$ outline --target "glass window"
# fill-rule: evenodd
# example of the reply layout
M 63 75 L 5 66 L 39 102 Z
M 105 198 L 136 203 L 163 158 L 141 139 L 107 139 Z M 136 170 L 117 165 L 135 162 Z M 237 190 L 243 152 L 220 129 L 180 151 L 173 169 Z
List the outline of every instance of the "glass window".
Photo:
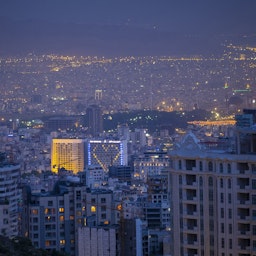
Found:
M 231 220 L 232 217 L 232 209 L 228 209 L 228 215 Z
M 232 224 L 229 224 L 229 234 L 232 234 Z
M 62 207 L 60 207 L 59 210 L 60 213 L 63 213 L 64 212 L 64 208 Z
M 182 163 L 180 159 L 178 163 L 179 165 L 179 170 L 183 169 L 182 168 Z
M 210 176 L 208 182 L 209 186 L 213 186 L 213 178 L 211 177 Z
M 254 179 L 252 179 L 252 189 L 256 189 L 256 180 Z
M 231 164 L 229 163 L 227 167 L 228 169 L 228 173 L 231 173 Z
M 252 204 L 254 204 L 255 206 L 256 202 L 256 195 L 252 195 Z
M 199 170 L 202 171 L 203 169 L 203 165 L 201 160 L 199 163 Z
M 224 208 L 221 208 L 221 218 L 224 218 Z
M 224 203 L 224 193 L 221 193 L 220 196 L 220 202 L 223 203 Z
M 224 233 L 224 223 L 221 223 L 221 233 Z
M 213 171 L 213 164 L 214 163 L 210 162 L 208 164 L 208 169 L 209 171 Z
M 220 172 L 223 173 L 223 163 L 220 163 Z
M 228 188 L 231 189 L 232 188 L 231 179 L 228 179 Z
M 220 182 L 220 186 L 222 189 L 224 185 L 223 180 L 221 177 Z

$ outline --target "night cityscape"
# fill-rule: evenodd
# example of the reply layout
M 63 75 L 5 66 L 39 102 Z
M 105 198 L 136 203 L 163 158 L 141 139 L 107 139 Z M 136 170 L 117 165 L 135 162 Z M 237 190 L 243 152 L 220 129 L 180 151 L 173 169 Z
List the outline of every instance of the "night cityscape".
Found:
M 256 1 L 229 0 L 224 2 L 186 1 L 182 2 L 147 0 L 123 2 L 115 0 L 79 1 L 3 0 L 0 4 L 0 186 L 0 255 L 109 256 L 256 256 L 256 47 L 255 20 Z

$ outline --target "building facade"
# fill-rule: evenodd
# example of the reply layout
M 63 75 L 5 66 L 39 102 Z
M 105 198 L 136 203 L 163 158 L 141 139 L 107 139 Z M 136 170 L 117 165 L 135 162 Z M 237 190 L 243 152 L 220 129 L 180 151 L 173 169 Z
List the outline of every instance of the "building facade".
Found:
M 52 140 L 51 151 L 51 164 L 52 172 L 57 173 L 58 173 L 61 168 L 65 168 L 67 170 L 71 171 L 75 174 L 84 170 L 84 140 L 80 139 L 54 139 Z
M 90 105 L 86 110 L 87 121 L 88 129 L 88 134 L 95 138 L 95 137 L 99 137 L 99 136 L 103 131 L 103 118 L 101 108 L 97 105 Z
M 112 256 L 116 256 L 117 254 L 117 239 L 116 241 L 117 233 L 117 229 L 113 227 L 82 227 L 78 229 L 78 256 L 93 256 L 97 255 Z
M 115 208 L 112 207 L 113 203 L 113 194 L 111 191 L 99 190 L 91 190 L 89 189 L 77 179 L 73 177 L 66 177 L 66 178 L 57 182 L 53 191 L 34 194 L 25 188 L 27 194 L 24 199 L 25 204 L 24 209 L 24 230 L 21 232 L 31 239 L 33 245 L 37 248 L 41 248 L 51 252 L 55 250 L 67 253 L 68 255 L 73 256 L 78 255 L 79 247 L 78 229 L 88 226 L 95 227 L 99 225 L 106 226 L 116 224 L 115 215 Z M 86 246 L 90 246 L 90 243 L 85 242 Z
M 117 165 L 127 165 L 128 160 L 127 147 L 127 141 L 125 140 L 88 140 L 86 143 L 86 162 L 88 166 L 93 165 L 97 165 L 101 166 L 104 171 L 107 172 L 109 168 L 109 166 Z
M 256 151 L 254 147 L 250 147 L 252 151 L 241 154 L 230 153 L 218 150 L 205 150 L 193 134 L 187 134 L 178 148 L 170 153 L 172 161 L 169 178 L 172 207 L 172 225 L 173 255 L 186 255 L 190 256 L 195 255 L 224 256 L 228 255 L 239 256 L 249 256 L 256 255 Z M 255 145 L 255 136 L 251 136 L 251 144 Z
M 6 236 L 10 237 L 14 237 L 20 234 L 20 225 L 19 221 L 20 211 L 21 194 L 18 185 L 19 180 L 20 176 L 20 165 L 15 164 L 0 163 L 0 234 Z

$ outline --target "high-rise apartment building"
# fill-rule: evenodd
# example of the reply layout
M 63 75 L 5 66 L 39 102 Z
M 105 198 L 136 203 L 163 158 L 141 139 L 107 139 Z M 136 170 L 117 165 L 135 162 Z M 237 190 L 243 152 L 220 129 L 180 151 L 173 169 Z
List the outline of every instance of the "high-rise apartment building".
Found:
M 203 145 L 192 133 L 187 134 L 177 149 L 171 152 L 170 155 L 172 160 L 170 174 L 170 187 L 172 207 L 172 237 L 173 251 L 172 255 L 186 255 L 190 256 L 195 255 L 224 256 L 228 255 L 237 256 L 249 256 L 256 255 L 256 129 L 245 127 L 239 127 L 239 132 L 237 132 L 237 150 L 228 152 L 214 147 L 213 142 L 210 149 L 206 149 Z
M 88 129 L 88 134 L 89 134 L 93 137 L 98 137 L 103 131 L 103 118 L 101 108 L 97 105 L 90 105 L 86 110 L 87 121 Z
M 64 169 L 74 172 L 72 173 L 77 173 L 83 171 L 84 169 L 84 140 L 80 139 L 54 139 L 52 140 L 51 151 L 51 162 L 52 172 L 57 173 L 62 168 L 66 168 Z
M 1 152 L 0 171 L 0 234 L 5 236 L 12 237 L 19 235 L 19 229 L 20 225 L 19 220 L 19 204 L 21 201 L 21 195 L 20 191 L 18 187 L 18 183 L 20 175 L 20 166 L 17 164 L 6 163 L 4 160 L 4 156 Z

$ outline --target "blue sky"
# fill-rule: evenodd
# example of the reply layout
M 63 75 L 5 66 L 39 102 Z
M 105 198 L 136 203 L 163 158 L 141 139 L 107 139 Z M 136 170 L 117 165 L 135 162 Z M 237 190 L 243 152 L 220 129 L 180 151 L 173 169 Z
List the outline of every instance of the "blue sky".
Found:
M 196 32 L 212 32 L 220 33 L 229 31 L 238 33 L 249 32 L 254 32 L 256 25 L 256 0 L 218 0 L 214 1 L 210 0 L 118 0 L 0 0 L 0 16 L 6 17 L 16 20 L 29 20 L 37 19 L 52 22 L 66 23 L 67 22 L 93 24 L 124 25 L 136 26 L 150 28 L 154 27 L 158 29 L 179 32 L 187 31 Z

